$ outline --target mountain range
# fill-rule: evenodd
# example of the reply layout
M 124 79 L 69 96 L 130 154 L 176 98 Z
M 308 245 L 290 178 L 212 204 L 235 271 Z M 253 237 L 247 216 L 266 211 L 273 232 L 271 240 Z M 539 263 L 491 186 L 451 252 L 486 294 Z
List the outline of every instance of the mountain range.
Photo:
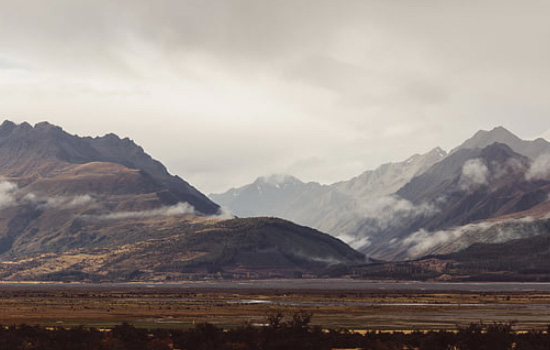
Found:
M 97 137 L 81 137 L 69 134 L 57 126 L 44 122 L 34 125 L 5 121 L 0 128 L 0 278 L 10 280 L 152 280 L 196 278 L 200 276 L 272 276 L 289 277 L 299 274 L 320 275 L 338 265 L 364 262 L 364 256 L 327 234 L 283 220 L 266 218 L 238 219 L 225 215 L 219 206 L 181 178 L 169 174 L 165 167 L 128 138 L 122 139 L 113 134 Z
M 504 128 L 498 127 L 489 131 L 480 131 L 448 153 L 438 148 L 421 155 L 415 155 L 402 162 L 385 164 L 374 170 L 366 172 L 350 180 L 328 185 L 313 183 L 306 184 L 293 177 L 279 175 L 277 184 L 260 179 L 252 184 L 210 197 L 219 204 L 230 209 L 238 216 L 270 215 L 283 217 L 298 223 L 311 226 L 334 235 L 370 257 L 379 260 L 399 260 L 416 259 L 427 255 L 457 252 L 476 243 L 499 243 L 514 239 L 539 235 L 547 232 L 546 226 L 539 224 L 548 216 L 550 185 L 550 143 L 543 139 L 530 141 L 522 140 Z
M 349 180 L 326 185 L 313 182 L 305 183 L 290 175 L 272 175 L 259 178 L 251 184 L 208 198 L 186 181 L 171 174 L 132 140 L 111 134 L 100 137 L 79 137 L 45 121 L 34 125 L 5 121 L 0 127 L 0 278 L 4 280 L 123 281 L 160 281 L 205 278 L 257 278 L 352 275 L 367 278 L 530 280 L 550 280 L 550 269 L 546 262 L 550 229 L 550 143 L 542 139 L 530 141 L 522 140 L 502 127 L 479 132 L 448 153 L 437 147 L 424 154 L 416 154 L 401 162 L 385 164 Z M 227 207 L 238 217 L 228 214 Z
M 305 183 L 290 175 L 275 175 L 258 178 L 254 183 L 236 189 L 232 189 L 222 194 L 211 194 L 210 198 L 225 207 L 229 208 L 235 215 L 244 217 L 257 216 L 273 216 L 280 217 L 327 232 L 348 242 L 353 246 L 361 248 L 361 238 L 354 235 L 355 226 L 359 220 L 365 216 L 365 212 L 375 208 L 365 208 L 371 203 L 381 198 L 385 198 L 395 192 L 409 181 L 416 175 L 423 172 L 432 165 L 445 157 L 446 153 L 438 147 L 426 154 L 421 155 L 417 154 L 402 162 L 385 164 L 372 171 L 367 171 L 348 181 L 343 181 L 327 186 L 313 182 Z

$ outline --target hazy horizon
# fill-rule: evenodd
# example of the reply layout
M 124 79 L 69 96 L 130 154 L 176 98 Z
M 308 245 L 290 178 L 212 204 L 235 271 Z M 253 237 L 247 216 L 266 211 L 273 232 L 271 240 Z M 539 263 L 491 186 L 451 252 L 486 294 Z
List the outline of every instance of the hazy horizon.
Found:
M 385 163 L 400 161 L 438 146 L 448 152 L 479 130 L 503 126 L 524 140 L 550 136 L 550 68 L 549 25 L 546 17 L 550 4 L 534 0 L 523 2 L 482 0 L 457 3 L 426 0 L 412 1 L 257 1 L 109 1 L 25 0 L 0 3 L 0 118 L 33 124 L 46 120 L 80 136 L 100 136 L 112 132 L 121 137 L 129 137 L 169 168 L 204 193 L 220 192 L 249 183 L 259 176 L 277 173 L 291 174 L 303 180 L 330 183 L 347 179 Z

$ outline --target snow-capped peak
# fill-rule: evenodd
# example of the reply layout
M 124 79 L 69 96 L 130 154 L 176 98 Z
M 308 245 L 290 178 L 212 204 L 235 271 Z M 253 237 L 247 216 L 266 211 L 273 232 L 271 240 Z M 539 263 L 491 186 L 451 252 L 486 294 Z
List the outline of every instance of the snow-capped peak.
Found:
M 438 155 L 438 156 L 442 158 L 446 156 L 447 156 L 447 152 L 440 148 L 441 147 L 437 147 L 432 150 L 432 152 L 433 152 Z
M 285 174 L 271 174 L 273 175 L 263 176 L 261 177 L 256 180 L 256 183 L 263 183 L 278 187 L 282 185 L 291 184 L 299 184 L 303 182 L 293 176 Z

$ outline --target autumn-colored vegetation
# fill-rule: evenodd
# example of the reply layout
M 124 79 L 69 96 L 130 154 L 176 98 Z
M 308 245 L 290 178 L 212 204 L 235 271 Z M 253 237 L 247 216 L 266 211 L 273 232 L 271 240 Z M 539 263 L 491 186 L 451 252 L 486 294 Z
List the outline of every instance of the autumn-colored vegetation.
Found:
M 290 350 L 295 349 L 308 350 L 357 349 L 380 350 L 403 349 L 434 350 L 448 349 L 463 350 L 497 350 L 518 349 L 529 350 L 548 349 L 550 345 L 550 335 L 548 331 L 534 331 L 518 333 L 513 330 L 512 324 L 489 324 L 477 323 L 460 329 L 456 332 L 444 331 L 414 332 L 410 333 L 398 332 L 367 332 L 363 334 L 355 333 L 345 329 L 323 329 L 319 326 L 310 326 L 312 314 L 305 312 L 299 312 L 287 319 L 280 314 L 268 315 L 265 326 L 254 326 L 247 324 L 237 328 L 225 330 L 209 323 L 201 323 L 189 329 L 181 330 L 155 329 L 151 330 L 138 328 L 125 323 L 106 331 L 81 326 L 68 329 L 59 327 L 51 328 L 24 325 L 7 327 L 0 327 L 0 349 L 69 350 L 226 350 Z

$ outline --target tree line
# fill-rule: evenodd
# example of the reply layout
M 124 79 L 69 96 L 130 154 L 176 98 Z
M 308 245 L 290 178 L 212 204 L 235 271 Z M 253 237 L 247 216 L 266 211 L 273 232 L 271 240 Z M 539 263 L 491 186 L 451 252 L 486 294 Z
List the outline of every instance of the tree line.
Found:
M 515 332 L 511 323 L 475 324 L 460 328 L 455 332 L 443 330 L 437 331 L 404 333 L 399 331 L 391 333 L 375 331 L 359 334 L 346 329 L 324 329 L 310 323 L 312 314 L 300 311 L 287 319 L 281 314 L 268 315 L 265 326 L 255 326 L 248 324 L 235 328 L 225 330 L 209 323 L 202 323 L 188 329 L 146 329 L 138 328 L 126 323 L 105 331 L 81 326 L 72 328 L 32 326 L 26 325 L 0 327 L 0 349 L 19 350 L 207 350 L 321 350 L 344 349 L 387 350 L 407 349 L 430 350 L 533 350 L 550 349 L 550 329 L 525 332 Z

